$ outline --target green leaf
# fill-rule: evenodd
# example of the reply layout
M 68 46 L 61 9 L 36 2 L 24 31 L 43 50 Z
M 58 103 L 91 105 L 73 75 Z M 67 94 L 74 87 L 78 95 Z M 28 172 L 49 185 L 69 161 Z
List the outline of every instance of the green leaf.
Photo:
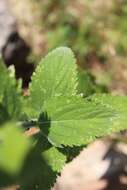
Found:
M 94 77 L 89 73 L 83 70 L 78 70 L 78 83 L 77 90 L 79 94 L 83 94 L 83 96 L 87 96 L 93 94 L 95 92 L 95 88 L 96 86 Z
M 10 83 L 9 85 L 8 83 L 8 87 L 7 87 L 4 92 L 4 96 L 2 102 L 3 105 L 6 109 L 10 117 L 10 118 L 14 119 L 18 119 L 21 111 L 21 98 L 20 94 L 16 91 L 16 86 L 12 86 L 14 85 Z
M 56 157 L 56 154 L 58 159 L 58 155 L 51 147 L 51 145 L 44 136 L 41 135 L 37 142 L 33 147 L 24 165 L 22 173 L 20 177 L 21 181 L 21 189 L 28 190 L 28 189 L 33 190 L 37 189 L 44 190 L 50 190 L 54 183 L 56 178 L 56 172 L 52 170 L 54 169 L 55 170 L 59 168 L 56 166 L 55 165 L 55 155 Z M 59 163 L 63 164 L 61 163 L 63 162 L 59 160 L 57 163 L 60 165 Z M 55 153 L 53 158 L 53 152 Z M 63 159 L 61 156 L 61 155 L 59 156 Z M 53 169 L 52 167 L 53 165 Z
M 44 137 L 41 132 L 38 135 L 37 140 L 35 137 L 34 143 L 34 147 L 38 148 L 39 152 L 41 152 L 41 156 L 45 161 L 48 166 L 54 171 L 52 172 L 58 172 L 56 173 L 60 172 L 60 171 L 63 167 L 66 161 L 66 156 L 61 152 L 59 151 L 62 151 L 54 147 L 52 147 L 52 145 L 48 142 L 47 138 Z
M 9 119 L 13 119 L 19 117 L 19 114 L 21 110 L 21 95 L 20 93 L 22 92 L 17 91 L 16 82 L 14 78 L 10 76 L 8 71 L 7 69 L 1 61 L 0 66 L 0 99 L 1 107 L 3 107 L 4 112 L 6 109 L 7 115 L 11 118 Z M 2 110 L 2 108 L 0 111 L 1 115 L 2 113 L 3 115 Z M 6 117 L 5 120 L 6 122 Z
M 49 166 L 51 166 L 52 170 L 56 172 L 60 172 L 60 171 L 63 167 L 66 161 L 66 156 L 60 152 L 57 148 L 53 147 L 49 148 L 48 150 L 44 151 L 42 155 L 43 155 L 43 157 L 46 161 Z
M 72 96 L 74 97 L 55 97 L 44 103 L 44 109 L 47 114 L 47 118 L 46 119 L 46 114 L 44 115 L 45 114 L 40 115 L 39 121 L 40 123 L 40 127 L 43 133 L 47 136 L 49 141 L 54 145 L 58 147 L 62 145 L 66 145 L 71 146 L 75 145 L 78 146 L 86 144 L 92 141 L 97 137 L 109 134 L 112 130 L 112 123 L 113 119 L 117 117 L 117 112 L 112 109 L 102 105 L 97 105 L 91 102 L 86 101 L 84 100 L 80 97 L 76 97 Z
M 79 69 L 78 72 L 78 83 L 77 90 L 78 94 L 82 94 L 84 98 L 85 97 L 89 96 L 95 93 L 106 93 L 108 91 L 106 87 L 106 86 L 98 84 L 96 84 L 95 79 L 93 75 L 87 71 Z
M 3 171 L 10 175 L 14 176 L 18 174 L 22 168 L 26 156 L 30 149 L 30 143 L 26 137 L 22 134 L 21 129 L 17 128 L 14 124 L 7 124 L 1 128 L 0 131 L 0 171 Z
M 38 118 L 39 114 L 39 112 L 32 107 L 30 97 L 23 97 L 22 105 L 22 109 L 21 120 L 26 121 L 33 119 Z
M 125 96 L 113 96 L 105 94 L 101 95 L 96 95 L 92 96 L 92 102 L 96 103 L 96 105 L 102 105 L 107 107 L 107 108 L 115 110 L 116 113 L 117 111 L 117 116 L 114 120 L 113 118 L 112 127 L 112 133 L 113 131 L 115 132 L 119 132 L 121 130 L 127 129 L 127 97 Z
M 0 125 L 4 123 L 6 121 L 10 120 L 10 117 L 5 107 L 0 103 Z
M 45 101 L 52 97 L 57 96 L 63 96 L 68 95 L 70 96 L 76 94 L 76 82 L 77 78 L 76 76 L 77 74 L 75 60 L 73 52 L 68 48 L 64 47 L 62 47 L 54 50 L 47 55 L 40 63 L 32 77 L 32 82 L 30 86 L 31 99 L 33 107 L 36 109 L 40 111 Z
M 7 78 L 8 75 L 7 70 L 1 59 L 0 60 L 0 102 L 3 96 L 4 90 L 6 88 L 8 81 L 8 76 Z

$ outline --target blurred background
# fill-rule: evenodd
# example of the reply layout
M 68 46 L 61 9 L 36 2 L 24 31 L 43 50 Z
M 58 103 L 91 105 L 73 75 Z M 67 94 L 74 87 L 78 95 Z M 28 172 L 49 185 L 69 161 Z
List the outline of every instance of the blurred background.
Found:
M 16 69 L 16 77 L 18 78 L 22 77 L 24 81 L 24 87 L 27 87 L 31 75 L 36 65 L 45 54 L 54 48 L 60 46 L 67 46 L 73 49 L 76 56 L 78 64 L 90 74 L 89 80 L 95 80 L 97 84 L 107 87 L 112 94 L 118 94 L 122 95 L 127 94 L 127 0 L 47 0 L 0 0 L 0 51 L 7 66 L 14 64 Z

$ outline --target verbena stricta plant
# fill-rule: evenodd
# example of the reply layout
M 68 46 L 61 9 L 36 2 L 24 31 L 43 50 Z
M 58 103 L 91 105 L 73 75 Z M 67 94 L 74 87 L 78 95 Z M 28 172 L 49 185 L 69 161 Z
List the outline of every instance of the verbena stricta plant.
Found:
M 83 147 L 97 138 L 116 132 L 123 130 L 127 128 L 127 97 L 113 96 L 101 93 L 92 95 L 98 88 L 91 77 L 84 71 L 81 71 L 76 64 L 76 60 L 71 49 L 64 47 L 60 47 L 49 53 L 46 57 L 42 59 L 36 70 L 33 74 L 31 83 L 29 88 L 31 96 L 23 97 L 19 86 L 13 77 L 9 73 L 2 62 L 0 64 L 0 187 L 5 187 L 14 184 L 19 185 L 21 189 L 40 190 L 49 190 L 65 164 L 76 156 Z M 38 129 L 38 133 L 30 137 L 26 137 L 24 133 L 24 127 L 34 127 Z

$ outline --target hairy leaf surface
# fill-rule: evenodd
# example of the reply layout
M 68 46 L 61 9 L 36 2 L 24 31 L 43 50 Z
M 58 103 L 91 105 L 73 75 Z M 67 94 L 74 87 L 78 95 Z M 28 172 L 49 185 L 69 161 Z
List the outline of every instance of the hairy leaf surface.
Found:
M 76 79 L 77 81 L 76 73 L 77 75 L 75 60 L 73 52 L 68 48 L 62 47 L 54 50 L 50 53 L 43 59 L 42 60 L 36 70 L 36 71 L 32 77 L 32 82 L 30 86 L 30 90 L 31 94 L 32 104 L 37 110 L 41 110 L 43 105 L 45 101 L 52 97 L 57 96 L 63 96 L 68 95 L 70 96 L 76 94 Z
M 80 97 L 76 97 L 72 96 L 74 97 L 57 97 L 53 98 L 47 102 L 45 102 L 44 109 L 47 113 L 47 117 L 46 119 L 46 115 L 40 116 L 40 118 L 39 122 L 43 124 L 40 125 L 41 130 L 47 135 L 49 140 L 52 144 L 56 146 L 67 145 L 71 146 L 76 145 L 81 145 L 86 144 L 92 141 L 97 137 L 109 134 L 112 130 L 112 125 L 113 121 L 117 116 L 117 112 L 112 109 L 102 105 L 97 105 L 93 103 L 84 100 Z

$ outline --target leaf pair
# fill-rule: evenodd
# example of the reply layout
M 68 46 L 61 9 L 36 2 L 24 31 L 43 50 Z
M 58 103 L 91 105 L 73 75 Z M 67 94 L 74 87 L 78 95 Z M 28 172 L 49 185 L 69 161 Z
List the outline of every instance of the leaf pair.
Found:
M 21 102 L 21 98 L 18 91 L 16 89 L 16 82 L 9 76 L 7 71 L 3 64 L 0 64 L 0 124 L 6 121 L 15 119 L 18 122 L 20 115 L 22 103 L 27 117 L 22 119 L 29 123 L 34 122 L 41 130 L 40 136 L 32 137 L 36 139 L 32 145 L 29 140 L 21 133 L 20 129 L 15 124 L 9 123 L 0 129 L 0 177 L 1 179 L 0 186 L 2 186 L 17 182 L 21 185 L 21 189 L 35 189 L 35 188 L 47 190 L 49 189 L 53 183 L 57 173 L 58 174 L 66 161 L 71 159 L 85 145 L 89 143 L 98 137 L 104 136 L 117 131 L 127 128 L 126 124 L 127 122 L 127 97 L 121 97 L 106 95 L 95 95 L 84 99 L 81 95 L 83 88 L 83 84 L 86 84 L 86 89 L 89 85 L 90 82 L 84 83 L 85 75 L 81 75 L 79 80 L 79 75 L 72 51 L 68 48 L 61 47 L 63 48 L 58 48 L 47 55 L 41 62 L 32 78 L 32 82 L 30 86 L 30 97 Z
M 57 147 L 66 146 L 71 146 L 75 145 L 78 146 L 86 144 L 92 141 L 97 137 L 109 134 L 112 130 L 112 123 L 117 116 L 117 110 L 113 109 L 110 106 L 109 108 L 104 105 L 97 105 L 93 102 L 85 100 L 79 95 L 77 91 L 78 81 L 77 67 L 75 63 L 73 52 L 68 48 L 61 47 L 63 48 L 58 48 L 47 55 L 41 62 L 32 78 L 32 82 L 30 86 L 31 98 L 31 103 L 35 110 L 37 110 L 39 116 L 39 125 L 42 131 L 47 137 L 50 143 Z

